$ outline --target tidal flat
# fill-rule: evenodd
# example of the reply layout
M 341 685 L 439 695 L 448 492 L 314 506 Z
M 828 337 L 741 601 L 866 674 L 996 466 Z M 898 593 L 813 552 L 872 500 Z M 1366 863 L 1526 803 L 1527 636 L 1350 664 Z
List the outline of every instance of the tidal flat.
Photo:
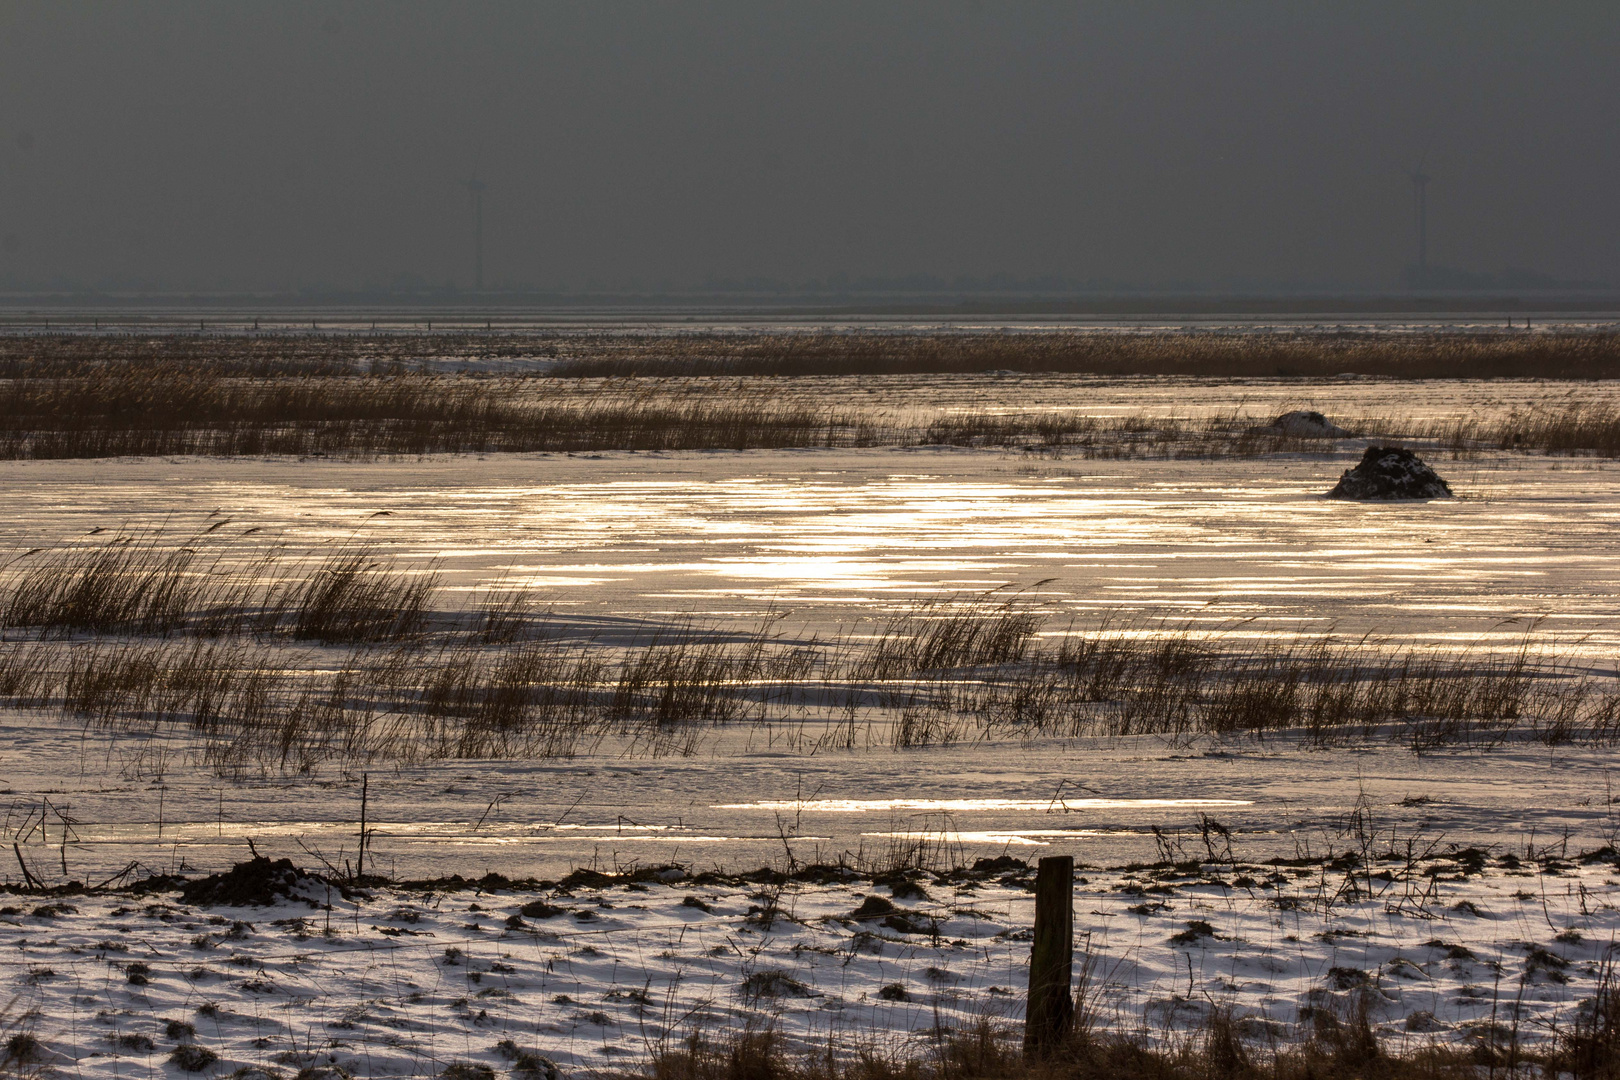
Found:
M 458 1059 L 512 1067 L 502 1041 L 567 1065 L 627 1062 L 699 1010 L 721 1027 L 774 1016 L 798 1039 L 856 1030 L 925 1043 L 930 1029 L 1019 1016 L 1030 902 L 1025 861 L 1067 853 L 1081 864 L 1076 920 L 1097 985 L 1111 988 L 1098 1024 L 1171 1037 L 1228 1008 L 1262 1038 L 1298 1035 L 1310 1010 L 1371 993 L 1380 1037 L 1477 1045 L 1512 1006 L 1527 1040 L 1552 1040 L 1595 989 L 1615 926 L 1616 571 L 1620 465 L 1601 448 L 1502 442 L 1527 417 L 1603 417 L 1618 404 L 1610 382 L 942 374 L 529 380 L 521 394 L 745 399 L 801 412 L 835 404 L 881 438 L 756 449 L 19 458 L 0 462 L 3 629 L 5 840 L 16 845 L 5 967 L 50 1062 L 108 1075 L 164 1070 L 166 1023 L 181 1019 L 231 1065 L 412 1075 Z M 1322 496 L 1371 442 L 1413 447 L 1451 483 L 1454 499 L 1346 504 Z M 267 908 L 212 908 L 179 899 L 177 878 L 220 872 L 256 854 L 293 860 L 315 883 Z M 1317 409 L 1353 433 L 1344 439 L 1257 441 L 1248 433 L 1289 409 Z M 875 919 L 852 914 L 873 895 L 896 908 Z

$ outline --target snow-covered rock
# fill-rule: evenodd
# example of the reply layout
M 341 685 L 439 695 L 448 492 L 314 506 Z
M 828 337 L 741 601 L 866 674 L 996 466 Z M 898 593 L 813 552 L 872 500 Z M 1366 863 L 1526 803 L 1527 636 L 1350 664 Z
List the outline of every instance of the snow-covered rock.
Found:
M 1312 410 L 1294 410 L 1278 416 L 1263 432 L 1300 438 L 1316 438 L 1333 439 L 1349 437 L 1350 433 L 1334 424 L 1320 412 Z
M 1422 500 L 1451 497 L 1453 493 L 1448 484 L 1414 453 L 1403 448 L 1371 446 L 1367 448 L 1360 463 L 1353 468 L 1344 472 L 1338 483 L 1328 494 L 1328 498 L 1358 500 Z

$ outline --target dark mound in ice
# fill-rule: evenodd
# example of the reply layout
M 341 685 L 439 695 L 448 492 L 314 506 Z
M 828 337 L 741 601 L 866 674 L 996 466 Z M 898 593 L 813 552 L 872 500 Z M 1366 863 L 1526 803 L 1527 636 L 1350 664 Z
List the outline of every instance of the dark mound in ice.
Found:
M 1349 432 L 1332 423 L 1324 414 L 1311 410 L 1295 410 L 1280 415 L 1266 428 L 1260 430 L 1267 433 L 1303 438 L 1341 438 L 1349 436 Z
M 1328 493 L 1328 498 L 1357 500 L 1422 500 L 1451 497 L 1453 493 L 1447 483 L 1411 451 L 1402 448 L 1373 446 L 1367 448 L 1358 466 L 1344 472 L 1335 488 Z
M 263 856 L 257 856 L 251 860 L 237 864 L 227 873 L 208 876 L 186 884 L 180 892 L 185 903 L 197 906 L 272 906 L 287 899 L 311 900 L 323 884 L 322 879 L 307 874 L 287 859 L 273 861 Z

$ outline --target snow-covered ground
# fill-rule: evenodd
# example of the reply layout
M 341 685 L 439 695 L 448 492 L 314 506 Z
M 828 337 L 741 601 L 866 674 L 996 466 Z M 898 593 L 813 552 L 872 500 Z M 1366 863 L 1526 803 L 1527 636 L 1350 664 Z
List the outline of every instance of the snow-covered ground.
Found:
M 754 1020 L 806 1039 L 918 1051 L 943 1027 L 965 1027 L 981 1016 L 1017 1023 L 1023 1003 L 1033 904 L 1028 871 L 832 882 L 695 878 L 667 869 L 636 882 L 571 881 L 563 888 L 464 885 L 420 890 L 376 889 L 346 900 L 314 883 L 274 907 L 189 907 L 174 893 L 10 900 L 0 911 L 0 978 L 16 996 L 11 1017 L 40 1041 L 45 1059 L 75 1077 L 177 1075 L 167 1055 L 189 1041 L 219 1055 L 215 1074 L 251 1065 L 289 1072 L 324 1062 L 358 1075 L 436 1075 L 456 1060 L 510 1069 L 521 1052 L 566 1065 L 627 1065 L 695 1028 L 715 1032 Z M 1156 871 L 1080 870 L 1076 899 L 1077 967 L 1097 1024 L 1164 1038 L 1197 1025 L 1212 1007 L 1230 1008 L 1258 1039 L 1295 1036 L 1312 1009 L 1346 1010 L 1361 996 L 1391 1048 L 1509 1036 L 1532 1044 L 1571 1024 L 1620 928 L 1614 865 L 1551 857 L 1544 863 L 1469 853 L 1410 862 L 1401 856 L 1359 872 L 1321 865 L 1208 864 Z

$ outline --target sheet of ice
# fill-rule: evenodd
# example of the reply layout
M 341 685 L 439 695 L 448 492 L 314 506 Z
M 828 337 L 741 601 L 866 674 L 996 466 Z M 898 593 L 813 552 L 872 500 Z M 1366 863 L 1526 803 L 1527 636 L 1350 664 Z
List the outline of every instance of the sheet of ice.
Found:
M 0 463 L 8 504 L 0 541 L 21 549 L 106 528 L 168 525 L 179 539 L 216 509 L 256 543 L 308 546 L 360 534 L 409 559 L 440 559 L 452 589 L 528 580 L 588 632 L 688 616 L 749 627 L 771 612 L 789 634 L 865 629 L 922 596 L 1026 587 L 1058 628 L 1068 619 L 1180 620 L 1239 638 L 1307 630 L 1511 649 L 1530 628 L 1611 666 L 1620 634 L 1616 595 L 1620 466 L 1602 461 L 1494 456 L 1437 464 L 1461 497 L 1440 507 L 1346 506 L 1319 498 L 1359 450 L 1247 461 L 1089 463 L 947 450 L 454 458 L 369 463 L 178 460 Z M 627 1060 L 688 1008 L 779 1014 L 794 1032 L 917 1031 L 1004 1004 L 1015 1017 L 1029 913 L 1021 885 L 929 886 L 926 935 L 840 923 L 869 885 L 791 888 L 777 898 L 791 918 L 758 925 L 759 888 L 655 886 L 563 898 L 590 916 L 505 924 L 522 897 L 432 896 L 390 892 L 331 914 L 301 909 L 211 914 L 88 897 L 53 915 L 28 902 L 0 921 L 0 966 L 58 1063 L 100 1076 L 164 1072 L 163 1018 L 185 1019 L 231 1063 L 306 1064 L 322 1053 L 371 1073 L 435 1074 L 451 1059 L 495 1061 L 499 1039 L 588 1064 Z M 1598 847 L 1619 835 L 1611 786 L 1615 750 L 1511 744 L 1421 755 L 1379 738 L 1326 750 L 1295 740 L 1083 740 L 801 753 L 792 732 L 738 726 L 705 733 L 694 756 L 650 759 L 603 747 L 567 760 L 380 766 L 369 777 L 373 865 L 400 878 L 498 873 L 559 877 L 575 866 L 745 867 L 845 860 L 870 864 L 925 844 L 943 861 L 1067 852 L 1094 866 L 1153 860 L 1165 843 L 1197 855 L 1216 818 L 1247 860 L 1321 853 L 1363 808 L 1391 835 L 1507 853 Z M 1443 871 L 1437 895 L 1321 905 L 1325 877 L 1290 876 L 1284 897 L 1223 872 L 1182 881 L 1090 871 L 1079 914 L 1120 1025 L 1190 1023 L 1211 1000 L 1244 1009 L 1257 1025 L 1292 1024 L 1314 993 L 1376 992 L 1387 1033 L 1402 1038 L 1405 1017 L 1425 1009 L 1443 1038 L 1469 1038 L 1493 1008 L 1524 1007 L 1523 1031 L 1542 1035 L 1590 992 L 1591 966 L 1616 932 L 1613 869 L 1604 864 L 1521 871 L 1498 863 L 1490 874 Z M 100 881 L 128 867 L 219 870 L 257 848 L 310 866 L 353 859 L 361 776 L 336 772 L 218 776 L 198 764 L 193 737 L 175 730 L 113 737 L 29 712 L 0 714 L 0 776 L 9 813 L 0 832 L 47 881 Z M 1547 395 L 1534 384 L 1347 385 L 1345 391 L 1257 383 L 1266 407 L 1396 406 L 1441 412 Z M 1130 410 L 1176 386 L 1145 380 L 1089 407 Z M 1010 382 L 999 404 L 1058 399 L 1075 385 Z M 960 380 L 963 408 L 992 383 Z M 893 408 L 910 408 L 914 389 L 896 384 Z M 149 964 L 145 984 L 128 982 L 130 961 Z
M 1177 740 L 1153 737 L 972 743 L 899 751 L 887 747 L 803 754 L 772 749 L 765 731 L 718 729 L 702 753 L 683 757 L 628 757 L 618 748 L 542 761 L 459 760 L 372 769 L 367 783 L 372 865 L 398 879 L 487 873 L 558 878 L 577 866 L 606 870 L 674 862 L 698 869 L 746 869 L 785 862 L 880 861 L 909 842 L 929 844 L 939 857 L 966 863 L 1015 847 L 1111 865 L 1157 858 L 1154 830 L 1190 838 L 1207 816 L 1233 830 L 1253 857 L 1291 857 L 1302 849 L 1317 850 L 1364 798 L 1390 826 L 1444 837 L 1446 843 L 1513 848 L 1566 835 L 1574 847 L 1600 848 L 1620 827 L 1620 812 L 1610 802 L 1620 749 L 1516 743 L 1414 754 L 1407 745 L 1378 738 L 1326 750 L 1300 737 Z M 249 840 L 263 853 L 317 865 L 321 856 L 340 868 L 357 847 L 362 775 L 333 767 L 308 774 L 217 774 L 194 759 L 199 746 L 190 734 L 112 735 L 46 717 L 12 713 L 0 728 L 1 845 L 17 841 L 36 874 L 51 882 L 104 880 L 137 861 L 148 871 L 219 870 L 247 856 Z
M 369 463 L 154 460 L 0 463 L 10 511 L 0 526 L 0 544 L 19 550 L 113 528 L 167 524 L 178 544 L 213 511 L 230 519 L 242 551 L 283 541 L 297 550 L 361 535 L 411 561 L 439 560 L 453 589 L 503 583 L 535 585 L 559 615 L 601 635 L 626 619 L 685 619 L 753 626 L 769 615 L 786 634 L 859 631 L 920 599 L 1019 588 L 1049 614 L 1048 629 L 1109 616 L 1119 625 L 1166 619 L 1243 638 L 1304 631 L 1513 649 L 1530 630 L 1609 663 L 1620 643 L 1615 581 L 1620 578 L 1620 463 L 1503 456 L 1437 463 L 1460 497 L 1421 505 L 1341 503 L 1320 498 L 1357 454 L 1237 461 L 1081 463 L 1028 461 L 998 452 L 912 450 L 459 458 Z

